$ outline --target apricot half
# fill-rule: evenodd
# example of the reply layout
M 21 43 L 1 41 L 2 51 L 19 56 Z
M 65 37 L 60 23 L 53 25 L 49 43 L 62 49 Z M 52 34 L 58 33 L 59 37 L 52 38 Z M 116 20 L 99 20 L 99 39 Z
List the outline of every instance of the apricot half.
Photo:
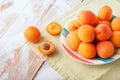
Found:
M 55 50 L 55 46 L 54 45 L 51 41 L 45 40 L 38 46 L 38 49 L 42 54 L 47 56 L 53 54 Z
M 56 35 L 60 34 L 60 33 L 62 29 L 61 25 L 59 23 L 55 22 L 52 22 L 48 24 L 46 28 L 46 31 L 52 35 Z

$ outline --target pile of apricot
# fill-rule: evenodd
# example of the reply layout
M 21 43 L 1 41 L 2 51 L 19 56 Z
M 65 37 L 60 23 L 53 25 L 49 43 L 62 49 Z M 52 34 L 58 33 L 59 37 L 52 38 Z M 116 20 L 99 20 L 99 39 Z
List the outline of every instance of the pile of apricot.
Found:
M 103 5 L 98 11 L 98 13 L 96 16 L 95 13 L 90 10 L 83 10 L 78 13 L 77 19 L 73 20 L 68 23 L 67 28 L 69 32 L 69 33 L 66 38 L 66 42 L 69 47 L 73 50 L 78 52 L 79 54 L 85 58 L 91 59 L 92 58 L 96 58 L 96 56 L 98 56 L 102 58 L 108 58 L 112 57 L 115 53 L 115 49 L 118 48 L 120 48 L 120 17 L 115 17 L 113 20 L 112 15 L 113 15 L 112 12 L 113 12 L 111 7 L 107 5 Z

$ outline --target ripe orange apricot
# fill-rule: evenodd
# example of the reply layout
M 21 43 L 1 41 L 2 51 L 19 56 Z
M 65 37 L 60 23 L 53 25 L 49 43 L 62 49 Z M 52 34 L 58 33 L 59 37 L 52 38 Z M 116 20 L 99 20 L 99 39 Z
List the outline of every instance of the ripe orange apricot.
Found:
M 120 17 L 117 17 L 113 19 L 111 23 L 112 30 L 115 31 L 120 31 Z
M 39 29 L 34 26 L 29 26 L 24 32 L 24 37 L 29 41 L 35 43 L 39 41 L 40 40 L 41 34 L 39 30 Z
M 66 38 L 66 42 L 67 44 L 71 49 L 76 51 L 78 49 L 79 45 L 81 42 L 77 34 L 77 31 L 73 31 L 69 33 Z
M 112 32 L 111 28 L 106 24 L 99 24 L 95 29 L 96 36 L 97 40 L 101 41 L 105 40 L 108 40 L 111 36 Z
M 95 58 L 96 56 L 96 50 L 95 45 L 94 45 L 91 43 L 81 42 L 81 44 L 80 44 L 78 49 L 78 53 L 85 58 L 91 59 L 89 58 Z
M 113 45 L 111 41 L 101 41 L 100 43 L 99 41 L 96 47 L 97 51 L 99 57 L 104 58 L 108 58 L 112 56 L 113 56 L 115 50 Z
M 46 31 L 52 35 L 56 35 L 60 34 L 60 33 L 62 29 L 61 25 L 59 23 L 55 22 L 52 22 L 48 24 L 46 28 Z
M 86 42 L 92 42 L 94 40 L 95 36 L 95 31 L 93 26 L 87 25 L 82 25 L 78 30 L 78 36 L 81 41 Z
M 76 30 L 80 27 L 80 23 L 78 19 L 77 19 L 70 21 L 67 26 L 68 26 L 68 31 L 70 32 L 71 31 L 75 31 Z
M 81 25 L 87 25 L 85 24 L 91 25 L 95 24 L 97 21 L 97 17 L 96 16 L 92 11 L 88 10 L 84 10 L 82 11 L 78 14 L 78 18 Z
M 102 7 L 101 7 L 99 11 L 98 12 L 98 18 L 103 21 L 110 21 L 112 18 L 112 10 L 110 6 L 106 5 Z
M 53 54 L 55 50 L 55 46 L 54 45 L 51 41 L 45 40 L 38 46 L 38 49 L 42 54 L 47 56 Z
M 110 39 L 110 40 L 113 44 L 115 48 L 120 48 L 120 31 L 113 31 L 112 34 L 111 38 Z

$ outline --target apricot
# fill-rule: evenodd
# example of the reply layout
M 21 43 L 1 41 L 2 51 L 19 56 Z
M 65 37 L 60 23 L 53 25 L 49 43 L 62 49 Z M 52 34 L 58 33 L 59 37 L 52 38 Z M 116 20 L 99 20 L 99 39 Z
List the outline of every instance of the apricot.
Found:
M 91 43 L 81 42 L 81 44 L 80 44 L 78 49 L 78 53 L 85 58 L 91 59 L 89 58 L 95 58 L 96 56 L 96 50 L 95 45 L 94 45 Z
M 111 29 L 111 22 L 109 21 L 99 21 L 99 24 L 107 24 Z
M 47 25 L 46 30 L 46 31 L 52 35 L 56 35 L 60 34 L 60 33 L 62 29 L 61 25 L 59 23 L 55 22 L 51 22 Z
M 111 38 L 110 39 L 110 40 L 113 44 L 115 48 L 120 48 L 120 31 L 113 31 L 112 34 Z
M 120 31 L 120 17 L 117 17 L 113 19 L 111 23 L 112 30 L 115 31 Z
M 71 49 L 76 51 L 78 49 L 79 45 L 81 42 L 77 34 L 77 31 L 73 31 L 69 33 L 66 38 L 66 42 L 67 44 Z
M 114 52 L 115 51 L 114 46 L 111 41 L 101 41 L 100 43 L 99 41 L 96 47 L 97 51 L 99 57 L 104 58 L 111 58 L 109 57 L 113 56 Z
M 79 15 L 78 13 L 78 18 L 81 25 L 87 25 L 85 24 L 91 25 L 95 24 L 97 21 L 97 17 L 96 16 L 92 11 L 88 10 L 82 10 L 84 11 L 80 11 Z
M 77 19 L 73 20 L 68 23 L 68 29 L 69 33 L 70 31 L 74 31 L 78 29 L 80 26 L 79 20 Z
M 39 41 L 41 36 L 41 34 L 38 28 L 34 26 L 31 26 L 27 27 L 27 28 L 24 32 L 24 37 L 29 41 L 35 43 Z
M 98 12 L 98 16 L 99 20 L 106 21 L 110 21 L 112 18 L 112 10 L 110 6 L 106 5 L 102 7 L 101 7 L 99 11 Z
M 82 25 L 78 30 L 78 36 L 81 41 L 86 42 L 92 42 L 94 40 L 95 36 L 95 34 L 94 27 L 89 25 Z
M 54 53 L 55 51 L 55 46 L 54 45 L 51 41 L 45 40 L 38 46 L 38 50 L 44 55 L 48 56 Z
M 96 36 L 97 40 L 101 41 L 106 40 L 107 40 L 111 37 L 112 31 L 108 25 L 106 24 L 99 24 L 95 29 Z

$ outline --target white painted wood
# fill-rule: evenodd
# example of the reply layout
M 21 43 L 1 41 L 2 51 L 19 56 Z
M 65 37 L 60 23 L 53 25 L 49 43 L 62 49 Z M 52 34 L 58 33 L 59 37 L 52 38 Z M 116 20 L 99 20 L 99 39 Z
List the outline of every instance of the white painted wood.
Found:
M 23 33 L 26 28 L 31 25 L 35 25 L 37 27 L 42 31 L 44 30 L 47 24 L 63 14 L 65 12 L 77 4 L 81 3 L 82 0 L 0 0 L 0 50 L 0 80 L 24 80 L 29 79 L 29 80 L 33 79 L 34 76 L 39 68 L 39 67 L 43 62 L 43 60 L 37 55 L 32 51 L 30 49 L 27 45 L 26 47 L 26 41 L 24 38 Z M 39 71 L 36 78 L 34 79 L 39 80 L 61 80 L 62 78 L 51 68 L 47 65 L 44 65 Z M 46 76 L 47 74 L 47 78 Z

